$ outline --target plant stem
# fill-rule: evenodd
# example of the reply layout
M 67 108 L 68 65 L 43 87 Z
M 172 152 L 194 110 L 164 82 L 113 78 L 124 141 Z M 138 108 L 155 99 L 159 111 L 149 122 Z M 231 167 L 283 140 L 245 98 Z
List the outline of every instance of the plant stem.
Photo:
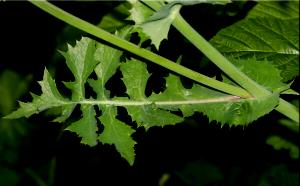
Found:
M 280 97 L 279 104 L 276 108 L 277 112 L 278 111 L 289 118 L 296 122 L 299 127 L 299 110 L 293 105 L 286 101 L 281 98 Z
M 252 96 L 248 92 L 241 88 L 224 83 L 208 77 L 180 65 L 167 59 L 148 50 L 139 47 L 125 40 L 121 39 L 114 35 L 107 32 L 102 29 L 83 20 L 70 14 L 46 1 L 38 1 L 30 0 L 30 2 L 38 7 L 43 10 L 57 18 L 69 24 L 90 34 L 95 36 L 116 46 L 120 48 L 128 51 L 141 57 L 157 64 L 177 73 L 193 80 L 218 90 L 234 95 L 244 98 L 248 98 Z
M 270 95 L 271 93 L 263 87 L 251 79 L 236 67 L 225 57 L 217 50 L 206 40 L 186 22 L 182 16 L 179 13 L 172 24 L 176 29 L 208 58 L 224 72 L 236 82 L 244 88 L 249 92 L 256 97 Z M 299 112 L 296 107 L 291 104 L 280 98 L 278 108 L 277 106 L 276 110 L 293 120 L 299 123 Z M 143 1 L 145 4 L 157 12 L 160 9 L 161 5 L 158 1 Z

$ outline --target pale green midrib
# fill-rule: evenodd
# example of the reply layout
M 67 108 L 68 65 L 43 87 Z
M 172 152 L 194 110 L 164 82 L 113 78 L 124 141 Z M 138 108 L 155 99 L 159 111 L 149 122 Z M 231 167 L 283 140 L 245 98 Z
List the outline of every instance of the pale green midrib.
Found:
M 57 18 L 75 27 L 93 35 L 123 49 L 128 51 L 141 57 L 157 64 L 179 74 L 189 78 L 195 81 L 216 89 L 230 94 L 239 96 L 244 98 L 248 98 L 252 96 L 248 92 L 241 88 L 224 83 L 208 77 L 180 65 L 159 55 L 155 54 L 148 50 L 140 48 L 140 47 L 109 33 L 91 24 L 72 15 L 45 1 L 36 1 L 28 0 L 32 3 L 41 9 L 52 15 Z
M 256 98 L 241 99 L 240 97 L 236 96 L 226 96 L 222 97 L 206 99 L 193 99 L 187 100 L 189 99 L 179 100 L 161 100 L 159 101 L 141 100 L 136 101 L 132 100 L 125 101 L 127 100 L 101 100 L 85 99 L 78 101 L 61 101 L 59 102 L 60 106 L 77 104 L 88 105 L 97 105 L 118 106 L 140 106 L 153 105 L 162 106 L 183 105 L 190 105 L 201 104 L 218 103 L 231 102 L 235 102 L 255 99 Z

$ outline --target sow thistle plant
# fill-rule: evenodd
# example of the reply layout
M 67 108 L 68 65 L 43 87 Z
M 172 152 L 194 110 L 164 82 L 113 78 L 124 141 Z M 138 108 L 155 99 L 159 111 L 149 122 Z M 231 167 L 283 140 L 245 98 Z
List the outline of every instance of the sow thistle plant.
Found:
M 186 22 L 180 14 L 181 6 L 208 3 L 223 5 L 231 2 L 225 0 L 213 1 L 209 0 L 187 1 L 179 1 L 171 0 L 167 2 L 129 0 L 130 9 L 128 9 L 129 19 L 133 21 L 135 25 L 125 25 L 113 35 L 70 14 L 45 1 L 30 1 L 36 6 L 71 25 L 99 38 L 113 45 L 106 45 L 85 37 L 76 42 L 75 46 L 68 45 L 68 50 L 60 53 L 65 59 L 67 66 L 74 76 L 74 81 L 63 83 L 72 93 L 70 97 L 64 97 L 57 88 L 55 81 L 45 68 L 43 80 L 39 82 L 42 90 L 42 95 L 32 94 L 33 100 L 27 103 L 20 102 L 20 108 L 6 117 L 11 119 L 30 116 L 52 108 L 61 107 L 61 114 L 53 121 L 62 123 L 68 121 L 76 106 L 80 107 L 81 115 L 78 121 L 73 121 L 64 129 L 76 133 L 81 139 L 81 143 L 94 147 L 98 142 L 114 145 L 119 153 L 132 165 L 135 158 L 134 147 L 136 143 L 131 136 L 137 129 L 118 119 L 118 107 L 125 108 L 132 121 L 136 123 L 138 127 L 148 128 L 158 126 L 173 125 L 184 121 L 186 117 L 191 116 L 196 112 L 202 113 L 208 117 L 210 121 L 215 121 L 221 125 L 238 126 L 244 127 L 273 110 L 277 110 L 291 120 L 294 126 L 299 126 L 299 116 L 297 108 L 280 97 L 281 94 L 300 95 L 290 88 L 294 78 L 298 76 L 299 54 L 299 1 L 286 2 L 283 8 L 278 2 L 259 2 L 248 14 L 246 18 L 220 31 L 209 43 Z M 174 62 L 128 41 L 133 33 L 138 33 L 141 43 L 150 39 L 152 44 L 158 49 L 162 41 L 166 40 L 171 24 L 210 60 L 224 72 L 222 81 L 208 77 L 180 65 L 180 60 Z M 150 75 L 143 60 L 153 62 L 171 71 L 165 79 L 165 89 L 159 93 L 152 93 L 146 97 L 145 91 Z M 107 82 L 114 76 L 117 70 L 121 71 L 123 82 L 126 88 L 126 96 L 111 96 L 110 92 L 106 87 Z M 180 75 L 195 81 L 191 88 L 185 88 L 180 79 Z M 86 86 L 90 86 L 97 96 L 92 98 L 86 96 Z M 131 57 L 123 54 L 125 50 L 142 58 Z M 99 122 L 104 126 L 103 132 L 99 133 Z M 95 73 L 96 77 L 90 75 Z M 96 114 L 97 109 L 100 113 Z

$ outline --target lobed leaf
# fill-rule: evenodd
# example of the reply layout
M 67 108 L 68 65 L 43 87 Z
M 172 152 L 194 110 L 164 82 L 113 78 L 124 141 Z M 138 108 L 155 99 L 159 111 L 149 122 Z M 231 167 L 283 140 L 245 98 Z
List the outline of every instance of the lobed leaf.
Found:
M 95 60 L 94 55 L 96 48 L 96 43 L 95 41 L 85 37 L 83 37 L 80 42 L 76 42 L 75 48 L 69 45 L 68 46 L 68 51 L 66 52 L 61 52 L 62 55 L 66 58 L 66 62 L 68 67 L 71 71 L 75 78 L 75 82 L 69 82 L 65 83 L 67 87 L 71 89 L 72 91 L 72 100 L 75 101 L 81 100 L 85 98 L 84 84 L 86 83 L 87 79 L 94 69 L 98 63 L 99 61 Z
M 61 96 L 56 87 L 56 85 L 54 81 L 51 77 L 48 71 L 45 68 L 44 73 L 43 80 L 39 82 L 40 86 L 41 86 L 42 92 L 41 96 L 38 96 L 34 94 L 32 94 L 33 99 L 32 102 L 24 103 L 25 102 L 20 102 L 20 108 L 17 110 L 6 116 L 5 117 L 5 118 L 10 119 L 14 119 L 22 117 L 29 117 L 34 114 L 38 113 L 50 108 L 61 106 L 67 104 L 68 104 L 69 101 Z
M 82 118 L 77 121 L 70 124 L 65 130 L 68 130 L 76 133 L 82 138 L 81 143 L 91 146 L 93 146 L 97 145 L 97 136 L 98 138 L 97 132 L 98 130 L 97 125 L 97 121 L 95 118 L 96 114 L 94 109 L 92 105 L 81 105 L 82 117 Z
M 144 94 L 150 74 L 147 72 L 146 64 L 134 59 L 128 60 L 124 63 L 119 62 L 123 52 L 114 48 L 100 44 L 87 38 L 83 38 L 73 47 L 69 46 L 69 51 L 62 53 L 66 59 L 66 63 L 75 77 L 75 81 L 66 83 L 72 92 L 71 100 L 62 97 L 49 73 L 46 69 L 43 79 L 40 83 L 42 90 L 41 96 L 33 95 L 33 101 L 30 103 L 20 103 L 20 108 L 6 117 L 8 118 L 16 118 L 24 116 L 28 117 L 33 114 L 54 107 L 61 107 L 62 111 L 61 115 L 53 121 L 62 122 L 67 120 L 73 112 L 76 105 L 80 105 L 80 109 L 82 114 L 78 120 L 70 124 L 65 130 L 76 133 L 81 138 L 81 143 L 91 146 L 97 145 L 98 141 L 115 146 L 117 151 L 132 165 L 135 157 L 134 146 L 136 143 L 131 136 L 136 130 L 116 118 L 118 114 L 116 106 L 121 106 L 125 108 L 132 119 L 140 127 L 144 127 L 147 129 L 154 126 L 160 126 L 171 125 L 182 122 L 185 117 L 191 116 L 194 112 L 199 112 L 203 113 L 209 117 L 210 121 L 215 120 L 222 124 L 228 124 L 232 126 L 240 125 L 244 126 L 273 110 L 278 103 L 278 93 L 275 91 L 287 85 L 281 83 L 280 71 L 268 64 L 267 61 L 260 62 L 254 59 L 243 65 L 243 60 L 235 62 L 237 66 L 246 67 L 249 72 L 249 76 L 262 85 L 267 87 L 277 93 L 266 97 L 246 99 L 242 99 L 238 97 L 225 94 L 196 84 L 190 89 L 186 89 L 182 84 L 178 76 L 170 74 L 166 79 L 166 89 L 160 94 L 153 94 L 148 97 Z M 106 84 L 116 72 L 120 68 L 128 97 L 117 97 L 111 98 L 109 92 L 106 88 Z M 97 95 L 97 98 L 85 98 L 85 85 L 87 81 Z M 125 38 L 130 32 L 130 28 L 126 28 L 115 35 Z M 255 76 L 254 69 L 250 65 L 261 66 L 262 70 L 269 70 L 265 73 L 258 71 Z M 102 133 L 98 135 L 98 117 L 104 128 Z M 96 73 L 97 79 L 88 79 L 93 71 Z M 275 76 L 272 80 L 265 80 L 263 77 L 269 75 Z M 99 108 L 101 115 L 97 117 L 94 106 Z M 179 110 L 182 114 L 177 115 Z
M 145 91 L 146 85 L 149 75 L 146 69 L 146 65 L 139 61 L 135 60 L 131 60 L 121 65 L 121 69 L 123 76 L 123 81 L 125 84 L 128 92 L 126 92 L 132 101 L 144 101 L 145 103 L 149 102 L 145 95 Z M 184 120 L 180 117 L 167 111 L 158 109 L 154 106 L 150 104 L 146 105 L 134 106 L 125 106 L 129 114 L 132 118 L 132 120 L 136 121 L 139 126 L 143 126 L 147 129 L 153 126 L 162 126 L 166 125 L 175 124 L 183 121 Z
M 222 124 L 222 125 L 227 124 L 230 126 L 246 125 L 252 122 L 262 116 L 270 112 L 278 105 L 279 95 L 275 93 L 269 96 L 259 98 L 241 99 L 235 96 L 231 96 L 206 88 L 196 84 L 190 89 L 185 89 L 181 84 L 179 78 L 171 74 L 167 79 L 167 89 L 163 93 L 151 96 L 151 100 L 155 102 L 169 98 L 170 102 L 170 105 L 165 105 L 159 106 L 166 109 L 176 110 L 180 109 L 185 117 L 189 116 L 195 112 L 199 112 L 203 113 L 208 117 L 210 121 L 214 120 Z M 181 100 L 186 100 L 186 104 L 176 104 L 176 102 L 180 103 Z
M 121 155 L 124 158 L 128 161 L 130 165 L 133 165 L 135 156 L 134 147 L 136 143 L 131 137 L 131 136 L 135 131 L 134 129 L 122 122 L 116 119 L 117 113 L 117 109 L 114 107 L 106 107 L 106 108 L 102 110 L 102 114 L 99 118 L 102 123 L 104 126 L 104 131 L 100 134 L 98 138 L 101 142 L 109 144 L 114 144 L 117 150 Z

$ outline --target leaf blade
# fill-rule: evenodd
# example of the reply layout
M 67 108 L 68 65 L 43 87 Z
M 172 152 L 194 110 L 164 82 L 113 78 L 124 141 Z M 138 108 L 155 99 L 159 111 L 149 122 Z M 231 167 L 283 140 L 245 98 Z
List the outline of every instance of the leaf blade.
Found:
M 135 130 L 131 128 L 131 127 L 120 121 L 115 118 L 117 114 L 116 109 L 117 108 L 107 107 L 103 109 L 103 113 L 99 118 L 101 122 L 104 126 L 104 131 L 100 134 L 98 138 L 102 143 L 107 144 L 114 145 L 123 158 L 127 160 L 130 165 L 133 165 L 135 157 L 134 146 L 137 143 L 132 139 L 131 135 L 135 132 Z
M 242 20 L 222 30 L 215 36 L 210 41 L 213 45 L 227 57 L 244 59 L 253 57 L 254 56 L 259 60 L 267 59 L 269 61 L 282 71 L 281 75 L 284 79 L 285 82 L 290 80 L 299 75 L 298 69 L 299 63 L 299 19 L 290 19 L 286 20 L 270 17 L 266 18 L 257 17 L 259 18 L 251 18 Z
M 89 105 L 81 105 L 82 117 L 82 118 L 75 122 L 71 123 L 65 130 L 67 130 L 75 133 L 80 137 L 82 138 L 81 143 L 84 144 L 91 146 L 93 146 L 97 145 L 97 138 L 98 136 L 96 132 L 98 131 L 97 122 L 98 121 L 94 118 L 96 114 L 94 109 L 93 106 Z

